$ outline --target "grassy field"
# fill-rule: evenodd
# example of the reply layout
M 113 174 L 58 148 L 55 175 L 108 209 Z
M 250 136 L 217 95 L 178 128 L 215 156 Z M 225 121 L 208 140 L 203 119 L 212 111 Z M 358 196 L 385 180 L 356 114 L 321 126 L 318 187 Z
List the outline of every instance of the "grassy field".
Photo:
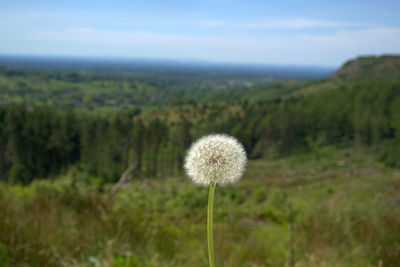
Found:
M 250 162 L 244 177 L 237 185 L 216 189 L 214 217 L 215 245 L 217 266 L 397 266 L 400 261 L 400 171 L 389 169 L 374 160 L 367 150 L 354 150 L 326 147 L 315 153 L 294 155 L 287 158 L 254 160 Z M 72 168 L 66 175 L 50 180 L 37 180 L 28 186 L 0 185 L 0 266 L 207 266 L 206 209 L 208 189 L 195 186 L 186 177 L 145 178 L 135 179 L 112 197 L 109 192 L 112 185 L 99 186 L 99 178 L 87 176 Z

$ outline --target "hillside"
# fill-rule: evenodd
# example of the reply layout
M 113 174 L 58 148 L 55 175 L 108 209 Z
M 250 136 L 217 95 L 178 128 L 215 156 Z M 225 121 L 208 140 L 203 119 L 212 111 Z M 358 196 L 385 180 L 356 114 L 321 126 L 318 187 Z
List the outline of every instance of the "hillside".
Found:
M 351 60 L 347 61 L 340 69 L 330 75 L 329 74 L 329 79 L 338 79 L 350 82 L 391 81 L 400 81 L 400 56 L 388 55 L 386 56 L 377 57 L 375 56 L 361 57 Z
M 400 194 L 399 173 L 400 157 L 400 81 L 394 79 L 398 73 L 392 59 L 358 59 L 344 66 L 335 76 L 311 82 L 299 81 L 274 82 L 266 86 L 223 89 L 217 94 L 214 87 L 195 96 L 198 102 L 171 93 L 181 91 L 189 97 L 205 76 L 174 76 L 181 82 L 178 88 L 173 76 L 147 73 L 140 82 L 116 78 L 72 73 L 50 73 L 34 70 L 8 73 L 0 79 L 15 97 L 0 106 L 0 266 L 62 266 L 206 266 L 207 255 L 204 233 L 206 189 L 194 186 L 185 176 L 182 169 L 184 156 L 190 144 L 198 138 L 209 133 L 222 132 L 236 137 L 245 147 L 249 160 L 248 168 L 243 179 L 237 185 L 217 189 L 215 212 L 216 247 L 218 266 L 396 266 L 400 259 L 398 247 Z M 130 101 L 137 96 L 142 96 L 141 109 L 127 109 L 115 104 L 113 112 L 104 112 L 108 105 L 103 100 L 113 97 L 116 101 Z M 110 196 L 110 189 L 130 166 L 135 166 L 130 182 L 114 195 Z M 71 100 L 68 94 L 87 101 L 64 110 L 62 104 Z M 164 85 L 168 85 L 160 102 L 151 100 L 162 92 Z M 371 81 L 359 79 L 369 75 L 375 75 Z M 389 70 L 369 73 L 390 66 Z M 33 86 L 38 95 L 30 94 Z M 193 84 L 188 90 L 183 84 Z M 119 95 L 122 89 L 127 95 Z
M 314 81 L 300 83 L 295 90 L 293 90 L 284 97 L 295 97 L 304 96 L 312 94 L 318 94 L 322 92 L 356 84 L 362 84 L 367 85 L 373 83 L 388 84 L 386 83 L 400 82 L 400 56 L 396 56 L 384 56 L 378 57 L 374 56 L 364 57 L 359 57 L 355 59 L 352 59 L 346 62 L 337 70 L 326 77 L 326 78 Z M 279 87 L 290 88 L 291 84 L 285 82 Z M 267 92 L 265 92 L 256 97 L 259 98 Z
M 370 56 L 354 59 L 347 62 L 339 69 L 328 76 L 328 69 L 261 66 L 251 66 L 188 64 L 176 65 L 169 63 L 134 63 L 120 62 L 91 62 L 69 61 L 63 63 L 54 60 L 42 62 L 14 60 L 0 57 L 0 64 L 7 67 L 0 67 L 0 104 L 9 103 L 23 103 L 77 108 L 85 110 L 131 110 L 135 113 L 138 107 L 178 105 L 198 103 L 248 101 L 252 102 L 263 101 L 272 101 L 311 94 L 317 94 L 321 92 L 356 83 L 385 82 L 400 82 L 400 56 L 390 56 L 374 57 Z M 23 68 L 21 63 L 27 63 Z
M 188 145 L 196 138 L 212 132 L 224 132 L 237 137 L 243 143 L 250 158 L 261 158 L 267 156 L 285 156 L 295 153 L 307 151 L 326 145 L 363 146 L 375 148 L 377 158 L 393 167 L 400 167 L 400 83 L 390 79 L 396 72 L 387 73 L 389 78 L 379 82 L 360 82 L 356 79 L 329 78 L 313 82 L 295 81 L 274 84 L 264 89 L 250 88 L 236 93 L 216 94 L 204 94 L 199 103 L 171 102 L 152 106 L 151 102 L 143 100 L 142 109 L 127 109 L 116 106 L 113 113 L 104 112 L 104 104 L 89 97 L 99 95 L 94 85 L 98 86 L 101 82 L 89 80 L 93 87 L 88 87 L 87 81 L 80 82 L 64 81 L 56 84 L 57 77 L 48 83 L 63 88 L 70 93 L 84 91 L 84 99 L 88 99 L 87 107 L 95 110 L 95 114 L 74 108 L 64 109 L 51 99 L 67 101 L 61 94 L 54 98 L 47 98 L 45 92 L 42 96 L 47 105 L 40 105 L 27 101 L 23 104 L 0 105 L 0 143 L 5 149 L 0 150 L 0 180 L 28 183 L 36 178 L 57 175 L 73 164 L 92 174 L 99 175 L 103 181 L 116 181 L 120 175 L 131 163 L 134 157 L 138 160 L 137 173 L 151 177 L 181 172 L 182 158 Z M 121 85 L 128 97 L 134 98 L 143 93 L 150 98 L 160 96 L 160 89 L 136 87 L 137 94 L 129 93 L 129 85 L 122 86 L 123 81 L 115 79 L 108 84 Z M 38 84 L 39 89 L 45 77 L 30 75 Z M 172 98 L 170 90 L 166 89 L 165 95 Z M 114 100 L 121 88 L 116 86 Z M 366 76 L 361 68 L 357 75 Z M 153 82 L 150 76 L 146 76 L 146 82 Z M 16 97 L 24 97 L 24 93 L 17 93 Z M 181 91 L 191 91 L 180 86 Z M 187 75 L 186 83 L 192 79 Z M 372 70 L 377 67 L 371 63 Z M 107 91 L 107 85 L 102 89 Z

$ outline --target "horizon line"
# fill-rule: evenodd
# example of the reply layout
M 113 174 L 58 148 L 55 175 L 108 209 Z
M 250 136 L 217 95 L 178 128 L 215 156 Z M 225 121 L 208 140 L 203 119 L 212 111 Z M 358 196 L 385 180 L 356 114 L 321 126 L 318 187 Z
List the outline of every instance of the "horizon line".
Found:
M 243 66 L 266 67 L 291 67 L 296 68 L 300 67 L 307 68 L 334 69 L 339 68 L 348 61 L 357 58 L 367 56 L 385 56 L 383 55 L 360 55 L 349 59 L 339 65 L 323 65 L 315 64 L 277 63 L 257 62 L 229 61 L 211 60 L 196 58 L 179 58 L 157 57 L 138 57 L 126 56 L 104 55 L 82 55 L 74 54 L 76 55 L 68 54 L 64 55 L 60 54 L 31 54 L 1 53 L 0 51 L 0 58 L 4 58 L 6 57 L 10 58 L 43 59 L 58 59 L 77 60 L 82 59 L 95 61 L 98 60 L 115 60 L 131 62 L 138 61 L 146 61 L 149 63 L 162 63 L 166 62 L 182 64 L 199 64 L 220 65 Z

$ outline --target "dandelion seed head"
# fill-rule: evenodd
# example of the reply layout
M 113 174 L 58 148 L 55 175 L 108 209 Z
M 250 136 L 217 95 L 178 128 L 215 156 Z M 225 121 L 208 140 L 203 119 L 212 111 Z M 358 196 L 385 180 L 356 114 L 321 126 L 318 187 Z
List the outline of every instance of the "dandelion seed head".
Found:
M 223 186 L 236 183 L 241 177 L 245 169 L 247 160 L 246 153 L 243 146 L 233 137 L 223 134 L 213 134 L 202 137 L 194 143 L 193 143 L 187 153 L 184 166 L 189 177 L 197 184 L 204 185 L 216 184 Z

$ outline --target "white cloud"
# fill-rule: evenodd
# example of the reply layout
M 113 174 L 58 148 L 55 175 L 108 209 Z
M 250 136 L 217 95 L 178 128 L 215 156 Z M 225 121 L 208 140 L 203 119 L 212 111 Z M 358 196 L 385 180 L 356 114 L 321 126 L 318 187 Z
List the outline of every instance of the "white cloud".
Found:
M 320 20 L 301 18 L 292 18 L 294 19 L 289 19 L 275 20 L 256 23 L 252 23 L 245 25 L 245 27 L 264 28 L 289 28 L 293 29 L 310 28 L 325 28 L 342 27 L 346 27 L 360 25 L 354 23 L 344 22 L 330 21 Z
M 361 23 L 345 22 L 312 19 L 306 18 L 288 18 L 284 19 L 267 19 L 249 22 L 231 22 L 219 20 L 204 20 L 197 23 L 202 26 L 213 27 L 221 27 L 242 28 L 265 29 L 295 29 L 318 28 L 327 28 L 348 27 L 361 26 Z
M 19 53 L 23 50 L 25 54 L 47 54 L 93 56 L 116 56 L 188 59 L 201 59 L 205 60 L 291 64 L 312 64 L 337 66 L 346 60 L 362 54 L 400 53 L 400 28 L 374 28 L 362 30 L 342 31 L 332 34 L 297 34 L 282 36 L 251 37 L 247 36 L 229 37 L 221 37 L 197 35 L 169 34 L 163 34 L 148 32 L 132 31 L 110 31 L 86 28 L 72 28 L 61 31 L 41 31 L 29 34 L 19 38 L 16 45 L 15 39 L 0 35 L 0 53 Z

